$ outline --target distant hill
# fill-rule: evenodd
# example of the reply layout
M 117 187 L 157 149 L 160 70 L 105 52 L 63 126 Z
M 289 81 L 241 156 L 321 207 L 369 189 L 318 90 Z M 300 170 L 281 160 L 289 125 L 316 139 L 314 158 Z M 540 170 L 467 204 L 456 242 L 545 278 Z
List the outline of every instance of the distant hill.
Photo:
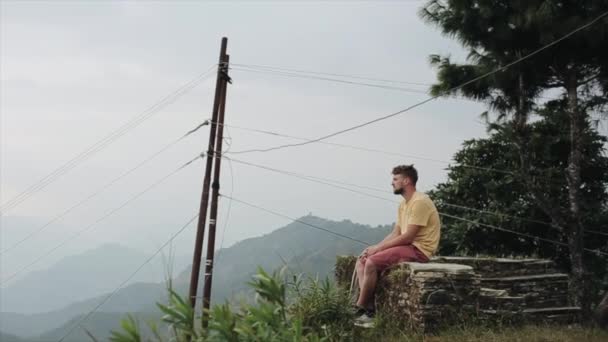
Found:
M 257 266 L 261 266 L 268 270 L 276 269 L 283 266 L 285 261 L 292 272 L 324 277 L 332 274 L 337 255 L 358 253 L 364 248 L 362 244 L 315 229 L 298 222 L 293 222 L 266 235 L 241 241 L 233 246 L 219 251 L 216 258 L 217 262 L 214 268 L 213 289 L 213 301 L 223 300 L 245 289 L 245 284 L 256 271 Z M 354 223 L 349 220 L 333 221 L 309 215 L 299 219 L 300 221 L 351 237 L 359 240 L 375 243 L 382 239 L 390 230 L 390 226 L 380 226 L 373 228 L 371 226 Z M 189 283 L 190 275 L 189 267 L 174 280 L 177 285 Z
M 106 244 L 84 253 L 64 258 L 46 270 L 32 272 L 19 279 L 8 284 L 0 293 L 0 311 L 27 314 L 32 314 L 52 311 L 61 309 L 67 304 L 95 297 L 112 290 L 119 284 L 139 265 L 149 256 L 145 253 L 116 244 Z M 162 262 L 159 257 L 155 263 L 143 270 L 137 279 L 145 281 L 160 281 L 162 276 Z M 182 260 L 180 268 L 184 265 Z
M 25 340 L 18 337 L 14 335 L 8 334 L 1 331 L 0 332 L 0 341 L 5 342 L 29 342 Z
M 106 298 L 107 294 L 71 304 L 61 309 L 46 313 L 32 314 L 0 313 L 0 324 L 2 331 L 17 335 L 24 338 L 29 338 L 38 336 L 48 331 L 65 324 L 72 319 L 89 311 Z M 122 289 L 113 296 L 99 309 L 99 312 L 123 313 L 130 312 L 146 311 L 153 312 L 157 311 L 155 302 L 165 302 L 166 294 L 166 290 L 164 284 L 152 283 L 137 283 L 128 286 Z
M 292 272 L 323 277 L 331 275 L 337 255 L 358 253 L 365 247 L 359 243 L 342 238 L 297 222 L 293 222 L 266 235 L 242 241 L 217 253 L 213 284 L 213 302 L 218 303 L 248 290 L 245 284 L 255 272 L 257 267 L 261 266 L 268 270 L 277 269 L 286 264 Z M 158 312 L 155 303 L 166 298 L 165 284 L 159 283 L 136 283 L 122 289 L 95 314 L 87 322 L 88 330 L 97 332 L 96 337 L 101 338 L 104 331 L 109 332 L 108 328 L 117 329 L 119 320 L 127 312 L 138 312 L 147 317 L 154 317 Z M 70 322 L 89 310 L 106 296 L 97 296 L 91 299 L 76 302 L 49 313 L 33 315 L 0 314 L 0 330 L 13 334 L 26 337 L 41 336 L 36 341 L 44 340 L 62 334 L 71 326 Z M 375 243 L 389 232 L 390 226 L 379 226 L 374 228 L 345 220 L 337 222 L 309 215 L 300 219 L 301 221 L 360 240 Z M 190 266 L 173 280 L 174 289 L 183 294 L 187 293 L 190 277 Z
M 112 330 L 120 330 L 120 321 L 128 315 L 121 312 L 98 312 L 91 316 L 83 325 L 86 330 L 99 341 L 107 341 L 110 335 Z M 83 316 L 79 315 L 68 322 L 57 328 L 49 331 L 36 339 L 32 339 L 26 342 L 56 342 L 66 334 Z M 151 320 L 158 323 L 162 315 L 156 312 L 152 313 L 145 313 L 137 312 L 132 314 L 138 321 L 144 333 L 149 331 L 146 322 Z M 92 341 L 82 327 L 78 327 L 65 338 L 64 342 L 75 342 Z M 163 325 L 158 328 L 162 328 L 163 334 L 166 330 L 166 326 Z

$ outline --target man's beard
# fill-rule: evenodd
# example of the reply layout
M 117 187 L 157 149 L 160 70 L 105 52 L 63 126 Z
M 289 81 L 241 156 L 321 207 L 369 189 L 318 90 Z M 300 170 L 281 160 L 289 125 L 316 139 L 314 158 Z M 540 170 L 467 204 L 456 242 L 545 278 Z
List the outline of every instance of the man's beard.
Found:
M 403 191 L 403 189 L 401 188 L 397 188 L 399 189 L 394 189 L 394 194 L 397 195 L 402 195 Z

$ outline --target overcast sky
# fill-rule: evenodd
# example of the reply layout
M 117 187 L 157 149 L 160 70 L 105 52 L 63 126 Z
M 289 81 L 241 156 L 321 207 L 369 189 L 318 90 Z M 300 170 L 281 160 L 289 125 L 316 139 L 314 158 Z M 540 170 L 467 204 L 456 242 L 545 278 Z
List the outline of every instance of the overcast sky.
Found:
M 267 2 L 263 3 L 133 2 L 1 2 L 0 24 L 1 200 L 2 204 L 217 62 L 221 37 L 226 35 L 232 63 L 265 65 L 431 84 L 435 75 L 427 60 L 430 54 L 450 54 L 458 60 L 465 56 L 457 43 L 442 36 L 436 28 L 422 22 L 417 14 L 422 2 Z M 402 109 L 428 97 L 424 94 L 232 70 L 233 83 L 228 90 L 226 118 L 227 124 L 314 138 Z M 3 250 L 211 116 L 214 76 L 209 79 L 83 163 L 4 215 L 1 229 Z M 201 159 L 52 254 L 32 270 L 61 258 L 111 241 L 152 252 L 198 210 L 204 165 Z M 397 205 L 233 162 L 233 185 L 229 164 L 223 163 L 222 192 L 296 218 L 310 213 L 335 220 L 346 219 L 372 225 L 392 223 Z M 404 114 L 337 137 L 329 141 L 448 161 L 466 139 L 485 136 L 485 127 L 478 121 L 484 106 L 463 100 L 437 100 Z M 290 171 L 386 189 L 385 197 L 391 198 L 390 169 L 397 164 L 415 163 L 420 175 L 419 188 L 426 191 L 445 179 L 445 163 L 312 144 L 273 152 L 244 154 L 234 158 Z M 2 258 L 2 278 L 77 232 L 207 148 L 208 128 L 204 128 L 71 213 Z M 245 238 L 265 234 L 290 222 L 233 202 L 224 242 L 225 247 Z M 293 142 L 286 139 L 230 128 L 233 151 Z M 179 253 L 191 254 L 194 225 L 178 239 Z M 228 201 L 221 202 L 219 226 L 223 232 Z M 423 90 L 427 87 L 398 85 Z

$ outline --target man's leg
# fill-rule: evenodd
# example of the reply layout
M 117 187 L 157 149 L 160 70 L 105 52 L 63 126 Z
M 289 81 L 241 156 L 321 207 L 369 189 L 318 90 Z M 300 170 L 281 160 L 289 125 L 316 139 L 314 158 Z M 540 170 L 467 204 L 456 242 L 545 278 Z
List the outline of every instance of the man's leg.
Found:
M 372 299 L 377 281 L 378 275 L 378 271 L 377 267 L 373 261 L 368 258 L 365 263 L 363 272 L 364 276 L 361 285 L 360 289 L 359 298 L 357 302 L 357 306 L 364 308 L 372 308 Z
M 408 261 L 426 262 L 429 259 L 413 245 L 404 245 L 390 248 L 366 258 L 363 262 L 361 258 L 357 262 L 357 273 L 359 280 L 360 292 L 359 297 L 357 302 L 357 306 L 370 309 L 373 308 L 373 298 L 379 272 L 390 266 L 401 262 Z
M 365 257 L 361 257 L 357 259 L 356 266 L 356 270 L 358 286 L 360 286 L 358 288 L 360 291 L 363 285 L 364 277 L 364 271 L 366 258 Z

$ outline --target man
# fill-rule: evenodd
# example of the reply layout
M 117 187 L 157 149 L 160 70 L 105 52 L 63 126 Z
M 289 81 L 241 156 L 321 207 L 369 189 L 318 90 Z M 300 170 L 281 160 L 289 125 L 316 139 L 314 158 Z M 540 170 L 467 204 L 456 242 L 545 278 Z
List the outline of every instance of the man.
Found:
M 358 278 L 360 291 L 356 307 L 357 313 L 356 324 L 363 326 L 372 326 L 375 311 L 373 302 L 375 289 L 379 273 L 389 267 L 398 263 L 407 261 L 416 262 L 428 262 L 429 258 L 437 251 L 440 235 L 440 220 L 437 209 L 428 195 L 416 191 L 416 185 L 418 178 L 417 170 L 411 165 L 401 165 L 394 168 L 392 172 L 392 185 L 394 194 L 403 196 L 403 200 L 398 209 L 397 221 L 392 232 L 379 243 L 365 249 L 358 259 L 356 270 Z

